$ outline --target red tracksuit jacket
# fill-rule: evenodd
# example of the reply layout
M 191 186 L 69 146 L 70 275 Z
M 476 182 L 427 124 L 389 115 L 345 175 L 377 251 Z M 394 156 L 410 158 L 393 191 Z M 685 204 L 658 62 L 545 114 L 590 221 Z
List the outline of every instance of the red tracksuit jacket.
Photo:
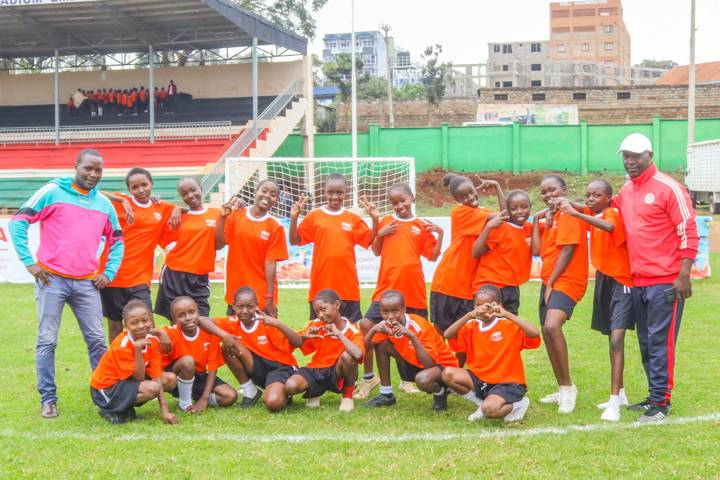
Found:
M 681 268 L 682 259 L 687 258 L 694 260 L 698 250 L 699 238 L 695 219 L 696 215 L 689 195 L 685 187 L 669 176 L 657 170 L 655 165 L 651 164 L 642 174 L 628 182 L 622 187 L 613 201 L 613 205 L 620 209 L 623 217 L 631 271 L 634 286 L 645 286 L 661 284 L 669 284 L 675 281 Z

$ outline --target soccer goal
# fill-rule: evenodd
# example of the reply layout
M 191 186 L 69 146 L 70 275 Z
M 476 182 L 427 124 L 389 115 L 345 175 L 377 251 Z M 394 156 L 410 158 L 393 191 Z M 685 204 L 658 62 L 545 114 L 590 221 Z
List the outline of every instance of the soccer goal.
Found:
M 414 159 L 409 157 L 363 158 L 354 159 L 344 158 L 240 158 L 227 158 L 225 173 L 224 197 L 227 202 L 236 193 L 250 206 L 257 184 L 266 178 L 276 182 L 280 188 L 279 199 L 271 213 L 276 216 L 288 232 L 291 207 L 304 192 L 307 198 L 301 217 L 305 215 L 312 209 L 325 204 L 324 182 L 331 173 L 342 173 L 347 180 L 348 190 L 344 207 L 365 217 L 365 212 L 360 206 L 360 199 L 364 196 L 378 207 L 380 216 L 392 213 L 392 208 L 386 196 L 388 187 L 398 183 L 407 183 L 415 192 L 415 172 Z M 314 244 L 300 246 L 289 246 L 289 259 L 278 264 L 277 274 L 280 286 L 292 288 L 308 287 Z M 358 273 L 361 284 L 368 286 L 375 283 L 379 260 L 368 250 L 356 248 Z
M 346 177 L 348 185 L 348 193 L 344 207 L 364 215 L 358 201 L 364 196 L 378 207 L 381 216 L 392 211 L 386 195 L 388 187 L 398 183 L 407 183 L 415 192 L 415 172 L 414 159 L 409 157 L 359 158 L 356 159 L 344 158 L 263 158 L 241 157 L 227 159 L 225 175 L 224 196 L 226 201 L 236 193 L 248 204 L 252 203 L 255 189 L 258 183 L 265 179 L 271 179 L 280 186 L 280 195 L 272 213 L 281 218 L 289 218 L 291 206 L 304 192 L 308 199 L 305 205 L 303 215 L 325 203 L 324 184 L 327 177 L 333 173 L 340 173 Z

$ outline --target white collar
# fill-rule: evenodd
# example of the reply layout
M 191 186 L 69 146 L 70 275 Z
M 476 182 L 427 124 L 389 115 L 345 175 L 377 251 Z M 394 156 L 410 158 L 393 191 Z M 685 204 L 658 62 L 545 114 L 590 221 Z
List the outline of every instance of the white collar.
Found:
M 241 329 L 247 333 L 251 333 L 255 331 L 258 327 L 260 322 L 256 317 L 253 324 L 249 329 L 246 328 L 244 323 L 238 319 Z
M 188 210 L 188 212 L 187 213 L 191 215 L 202 215 L 206 213 L 208 209 L 207 207 L 203 207 L 203 209 L 196 211 L 192 210 Z
M 497 323 L 500 319 L 501 318 L 497 317 L 489 324 L 490 325 L 484 326 L 482 321 L 478 320 L 479 329 L 481 332 L 485 332 L 491 330 Z
M 508 222 L 503 222 L 510 226 L 517 229 L 523 229 L 524 227 L 524 225 L 518 225 L 510 221 L 506 221 Z
M 195 341 L 199 336 L 200 332 L 200 328 L 198 327 L 197 326 L 197 331 L 195 335 L 191 337 L 188 337 L 180 328 L 183 337 L 188 341 Z
M 408 219 L 404 219 L 399 217 L 394 213 L 393 212 L 392 216 L 396 221 L 405 222 L 411 222 L 417 219 L 417 218 L 414 214 L 412 217 Z
M 132 202 L 137 206 L 141 208 L 150 208 L 152 204 L 152 201 L 149 201 L 145 203 L 140 203 L 140 202 L 136 200 L 134 196 L 130 195 Z
M 249 220 L 256 222 L 260 222 L 266 220 L 270 216 L 269 212 L 267 212 L 261 217 L 254 217 L 250 211 L 252 209 L 248 206 L 245 210 L 246 216 Z
M 329 215 L 338 216 L 344 213 L 345 210 L 342 206 L 341 209 L 337 211 L 333 211 L 329 209 L 324 205 L 319 208 L 323 211 L 323 212 Z
M 408 314 L 405 314 L 405 320 L 406 322 L 405 327 L 409 327 L 411 326 L 416 330 L 414 331 L 420 332 L 421 330 L 420 326 L 414 321 L 410 318 Z

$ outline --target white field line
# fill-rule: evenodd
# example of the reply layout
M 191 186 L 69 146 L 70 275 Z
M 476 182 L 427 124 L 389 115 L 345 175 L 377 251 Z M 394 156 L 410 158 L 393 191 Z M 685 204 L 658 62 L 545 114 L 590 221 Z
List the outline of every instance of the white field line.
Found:
M 212 433 L 208 434 L 194 433 L 174 433 L 171 427 L 161 426 L 162 433 L 135 433 L 97 434 L 82 432 L 61 431 L 37 433 L 7 429 L 0 430 L 0 438 L 7 439 L 46 440 L 66 440 L 97 441 L 106 440 L 130 442 L 139 441 L 162 441 L 173 440 L 194 442 L 203 441 L 209 442 L 260 443 L 275 443 L 279 442 L 296 443 L 319 442 L 380 443 L 400 443 L 420 441 L 433 442 L 456 440 L 475 440 L 517 437 L 531 437 L 547 435 L 555 436 L 589 432 L 615 432 L 648 428 L 661 428 L 665 426 L 715 422 L 720 421 L 720 412 L 701 416 L 671 418 L 660 424 L 650 424 L 628 423 L 616 424 L 608 423 L 584 425 L 572 425 L 561 427 L 544 427 L 525 429 L 497 430 L 470 432 L 447 432 L 413 433 L 394 435 L 390 434 L 334 433 L 271 435 L 244 433 L 234 434 Z

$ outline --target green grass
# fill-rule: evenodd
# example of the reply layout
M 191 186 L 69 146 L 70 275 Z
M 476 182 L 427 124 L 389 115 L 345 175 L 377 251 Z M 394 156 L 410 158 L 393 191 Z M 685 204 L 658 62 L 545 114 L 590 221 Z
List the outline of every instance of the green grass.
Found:
M 481 477 L 506 478 L 592 478 L 607 477 L 656 478 L 708 478 L 720 476 L 720 421 L 710 421 L 637 428 L 631 427 L 636 415 L 625 411 L 618 425 L 602 424 L 595 403 L 607 399 L 609 384 L 606 338 L 589 329 L 591 302 L 586 296 L 566 328 L 573 378 L 579 389 L 577 412 L 562 417 L 552 406 L 538 404 L 538 398 L 556 388 L 544 348 L 524 353 L 531 406 L 524 421 L 511 425 L 493 421 L 470 425 L 465 419 L 474 408 L 460 397 L 451 396 L 448 413 L 431 414 L 429 396 L 397 393 L 399 402 L 395 408 L 369 411 L 357 404 L 354 413 L 338 413 L 339 395 L 325 395 L 320 409 L 310 412 L 299 398 L 290 409 L 272 416 L 261 406 L 245 412 L 236 407 L 213 411 L 194 417 L 179 413 L 179 426 L 161 425 L 156 402 L 138 409 L 143 420 L 122 426 L 107 425 L 97 414 L 88 392 L 89 370 L 84 345 L 69 309 L 65 312 L 57 355 L 60 418 L 45 421 L 38 416 L 39 401 L 35 391 L 34 346 L 37 321 L 32 286 L 1 285 L 3 344 L 0 354 L 0 476 L 4 478 L 34 477 L 51 478 L 107 478 L 111 476 L 154 478 L 291 478 L 458 478 Z M 693 298 L 687 305 L 677 353 L 677 379 L 671 419 L 702 416 L 720 412 L 720 393 L 717 388 L 720 339 L 717 323 L 719 280 L 695 281 Z M 626 389 L 632 401 L 643 398 L 647 389 L 634 333 L 627 335 Z M 304 324 L 307 309 L 304 290 L 281 290 L 281 319 L 298 328 Z M 522 287 L 522 316 L 536 322 L 537 282 Z M 535 429 L 588 425 L 596 430 L 572 430 L 563 434 Z M 215 314 L 223 311 L 220 284 L 213 288 L 212 303 Z M 428 434 L 427 439 L 397 442 L 391 439 L 401 434 Z M 270 437 L 281 434 L 309 436 L 303 441 Z M 236 384 L 224 366 L 219 375 Z M 720 262 L 713 260 L 714 272 L 720 272 Z M 363 291 L 363 307 L 371 292 Z M 453 434 L 446 439 L 432 435 Z M 383 439 L 367 441 L 378 434 Z M 516 436 L 499 436 L 502 431 Z

